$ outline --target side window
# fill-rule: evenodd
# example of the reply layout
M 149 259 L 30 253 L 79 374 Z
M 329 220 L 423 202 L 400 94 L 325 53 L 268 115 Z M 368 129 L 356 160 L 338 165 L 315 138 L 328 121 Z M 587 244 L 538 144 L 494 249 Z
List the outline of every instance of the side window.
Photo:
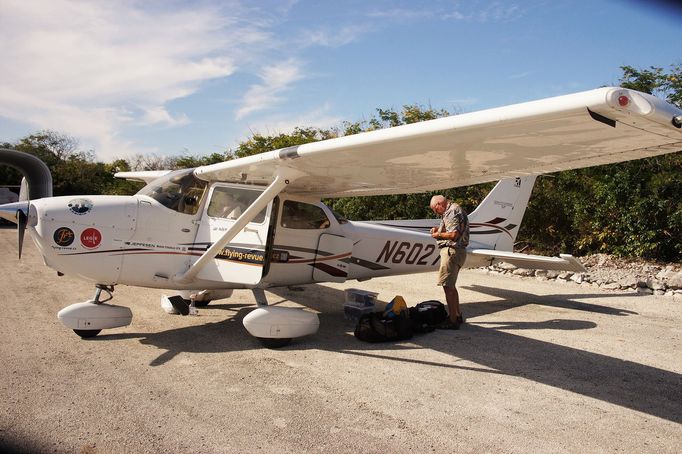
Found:
M 310 204 L 292 201 L 285 201 L 283 206 L 281 223 L 282 227 L 293 229 L 324 229 L 330 227 L 330 222 L 324 211 L 320 207 Z
M 256 199 L 260 195 L 260 191 L 230 187 L 225 187 L 219 186 L 214 188 L 208 208 L 207 213 L 210 217 L 229 219 L 234 220 L 238 218 Z M 261 223 L 265 220 L 266 209 L 264 209 L 250 222 Z

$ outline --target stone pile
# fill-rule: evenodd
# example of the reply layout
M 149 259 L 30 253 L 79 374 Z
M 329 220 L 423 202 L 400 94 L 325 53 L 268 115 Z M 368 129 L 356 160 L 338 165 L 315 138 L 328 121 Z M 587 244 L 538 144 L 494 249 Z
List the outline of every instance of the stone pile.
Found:
M 587 273 L 577 273 L 564 271 L 536 270 L 520 268 L 508 263 L 501 263 L 486 267 L 485 270 L 490 273 L 507 274 L 541 280 L 552 280 L 584 286 L 596 287 L 607 290 L 630 291 L 638 293 L 669 297 L 682 301 L 682 264 L 662 264 L 640 261 L 630 261 L 603 254 L 590 255 L 579 259 L 588 271 Z

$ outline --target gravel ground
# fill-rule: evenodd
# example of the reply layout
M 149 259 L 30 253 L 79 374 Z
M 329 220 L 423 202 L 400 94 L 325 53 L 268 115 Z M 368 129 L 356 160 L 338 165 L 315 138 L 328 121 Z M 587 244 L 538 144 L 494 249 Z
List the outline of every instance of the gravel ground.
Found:
M 400 343 L 364 344 L 352 336 L 353 325 L 342 317 L 343 288 L 355 287 L 378 292 L 382 301 L 401 293 L 410 304 L 442 296 L 432 273 L 334 285 L 311 285 L 268 292 L 269 302 L 294 307 L 301 305 L 319 313 L 321 330 L 280 350 L 266 350 L 247 334 L 240 321 L 254 307 L 251 293 L 237 290 L 232 298 L 212 303 L 194 318 L 163 314 L 158 301 L 162 291 L 117 286 L 113 303 L 132 307 L 135 318 L 129 327 L 105 331 L 94 339 L 81 340 L 57 321 L 56 312 L 63 307 L 92 297 L 92 286 L 46 268 L 29 240 L 20 263 L 16 260 L 15 230 L 0 228 L 0 240 L 3 305 L 0 382 L 0 449 L 31 452 L 392 452 L 679 452 L 682 438 L 682 304 L 670 298 L 605 291 L 564 283 L 490 274 L 475 269 L 460 275 L 463 310 L 469 322 L 459 331 L 436 331 Z

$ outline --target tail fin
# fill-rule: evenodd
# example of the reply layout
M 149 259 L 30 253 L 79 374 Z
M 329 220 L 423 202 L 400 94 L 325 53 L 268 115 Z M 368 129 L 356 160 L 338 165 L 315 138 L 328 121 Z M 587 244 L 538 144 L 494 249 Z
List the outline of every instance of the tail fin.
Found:
M 500 180 L 479 206 L 469 215 L 470 227 L 470 248 L 474 249 L 479 248 L 506 251 L 512 251 L 536 178 L 536 176 L 526 176 Z

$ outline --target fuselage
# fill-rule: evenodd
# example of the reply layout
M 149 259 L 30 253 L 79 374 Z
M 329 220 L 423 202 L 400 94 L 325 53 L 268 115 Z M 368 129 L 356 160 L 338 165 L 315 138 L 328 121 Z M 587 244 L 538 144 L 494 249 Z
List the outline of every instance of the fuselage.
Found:
M 132 196 L 71 196 L 40 199 L 32 202 L 29 218 L 29 230 L 47 265 L 62 273 L 106 285 L 121 284 L 156 288 L 189 289 L 251 288 L 353 279 L 363 280 L 383 276 L 431 271 L 437 267 L 439 258 L 436 242 L 428 234 L 370 223 L 348 221 L 336 215 L 320 201 L 300 200 L 282 193 L 259 218 L 248 224 L 191 283 L 179 283 L 173 278 L 191 266 L 234 221 L 217 213 L 217 209 L 208 202 L 215 197 L 219 188 L 234 189 L 235 185 L 219 184 L 199 196 L 194 207 L 184 210 L 173 209 L 145 193 Z

